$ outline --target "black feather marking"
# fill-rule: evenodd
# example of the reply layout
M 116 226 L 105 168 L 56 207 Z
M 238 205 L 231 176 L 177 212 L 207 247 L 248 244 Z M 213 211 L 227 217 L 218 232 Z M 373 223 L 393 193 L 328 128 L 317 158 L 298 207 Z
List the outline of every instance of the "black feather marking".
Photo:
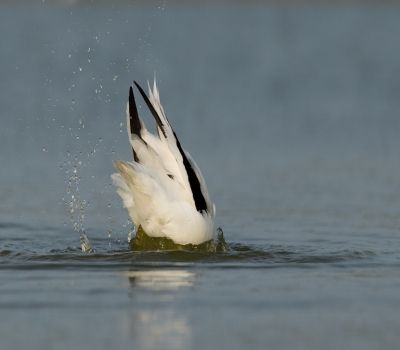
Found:
M 131 133 L 137 135 L 141 138 L 140 130 L 141 132 L 141 126 L 137 109 L 133 92 L 132 86 L 130 87 L 129 96 L 129 105 L 130 125 L 130 129 Z
M 135 84 L 146 103 L 155 120 L 157 125 L 161 130 L 162 131 L 165 138 L 167 137 L 166 133 L 164 129 L 164 126 L 158 114 L 153 106 L 145 93 L 141 87 L 134 81 L 134 85 Z
M 188 177 L 189 182 L 192 192 L 196 208 L 198 212 L 204 211 L 208 212 L 206 202 L 202 192 L 201 191 L 200 183 L 198 179 L 194 170 L 190 164 L 184 152 L 176 135 L 174 131 L 173 132 L 174 136 L 176 140 L 177 146 L 180 152 L 183 159 L 183 163 L 185 167 Z
M 167 174 L 169 178 L 173 179 L 174 181 L 174 176 L 170 174 Z
M 139 163 L 139 159 L 134 149 L 133 150 L 133 146 L 132 148 L 134 161 L 138 163 Z
M 198 212 L 204 211 L 208 212 L 206 202 L 204 197 L 201 191 L 200 183 L 196 175 L 194 170 L 190 164 L 185 154 L 175 133 L 172 129 L 178 149 L 182 157 L 184 166 L 187 172 L 188 178 L 196 208 Z M 164 137 L 167 137 L 164 128 L 164 126 L 158 114 L 149 100 L 147 96 L 139 85 L 134 81 L 135 84 L 141 94 L 153 116 L 159 129 L 163 132 Z
M 130 126 L 130 130 L 131 134 L 135 134 L 136 135 L 146 144 L 146 142 L 142 139 L 141 134 L 142 125 L 141 125 L 137 109 L 133 92 L 132 86 L 130 87 L 129 96 L 129 104 Z M 133 153 L 134 161 L 139 163 L 139 159 L 134 149 L 132 148 Z

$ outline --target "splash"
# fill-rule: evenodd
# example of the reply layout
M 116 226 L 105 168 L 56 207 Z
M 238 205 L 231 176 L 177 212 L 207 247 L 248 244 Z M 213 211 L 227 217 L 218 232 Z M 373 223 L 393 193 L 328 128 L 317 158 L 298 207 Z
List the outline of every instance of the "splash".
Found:
M 94 253 L 94 251 L 90 244 L 90 242 L 85 232 L 82 232 L 81 236 L 80 237 L 81 246 L 83 254 L 84 253 Z
M 74 155 L 72 161 L 70 158 L 70 154 L 68 151 L 67 156 L 67 160 L 64 166 L 67 166 L 66 172 L 68 175 L 68 185 L 66 191 L 70 196 L 69 200 L 66 201 L 66 203 L 69 207 L 70 218 L 73 225 L 74 230 L 80 233 L 84 232 L 84 209 L 87 204 L 86 200 L 80 198 L 79 189 L 79 183 L 81 178 L 78 171 L 79 167 L 83 162 L 78 159 L 77 155 Z
M 79 170 L 82 165 L 82 152 L 77 151 L 72 154 L 68 150 L 65 162 L 60 167 L 65 170 L 68 177 L 66 191 L 69 198 L 63 198 L 65 204 L 67 205 L 73 227 L 73 229 L 79 233 L 82 247 L 82 252 L 87 253 L 92 253 L 93 249 L 91 248 L 89 240 L 85 232 L 84 221 L 85 217 L 84 210 L 88 205 L 87 201 L 80 196 L 79 185 L 81 179 Z M 78 130 L 84 129 L 83 119 L 79 117 L 79 126 Z M 79 139 L 79 135 L 75 133 L 76 139 Z

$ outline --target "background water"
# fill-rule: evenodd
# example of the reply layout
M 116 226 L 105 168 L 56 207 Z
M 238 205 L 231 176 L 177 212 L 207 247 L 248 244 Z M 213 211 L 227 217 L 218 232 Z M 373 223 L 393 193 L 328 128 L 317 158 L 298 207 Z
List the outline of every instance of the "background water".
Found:
M 256 3 L 183 4 L 168 1 L 147 3 L 104 2 L 39 3 L 5 2 L 0 3 L 0 158 L 2 166 L 0 181 L 0 337 L 2 349 L 88 348 L 183 349 L 397 349 L 400 339 L 400 136 L 400 7 L 393 3 L 378 4 Z M 144 86 L 156 70 L 163 105 L 181 142 L 201 167 L 217 210 L 216 226 L 221 226 L 233 251 L 219 254 L 180 252 L 129 253 L 127 237 L 131 225 L 110 180 L 113 159 L 130 159 L 131 155 L 126 139 L 125 110 L 129 86 L 134 79 Z M 79 231 L 85 228 L 96 254 L 81 253 Z M 154 123 L 144 107 L 142 113 L 149 128 Z

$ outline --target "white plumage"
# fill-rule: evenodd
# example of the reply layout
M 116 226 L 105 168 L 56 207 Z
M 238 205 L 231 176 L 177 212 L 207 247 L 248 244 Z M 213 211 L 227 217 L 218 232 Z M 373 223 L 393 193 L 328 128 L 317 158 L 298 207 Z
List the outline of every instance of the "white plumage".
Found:
M 129 99 L 127 107 L 127 123 L 129 140 L 132 148 L 134 161 L 130 162 L 119 161 L 113 163 L 119 173 L 112 174 L 112 179 L 118 187 L 117 191 L 123 200 L 123 204 L 137 228 L 141 227 L 150 237 L 166 237 L 181 245 L 192 244 L 198 245 L 214 238 L 214 227 L 215 205 L 211 203 L 205 182 L 199 169 L 189 154 L 183 150 L 178 139 L 169 122 L 161 105 L 158 91 L 154 80 L 153 92 L 149 85 L 149 99 L 139 85 L 135 83 L 151 112 L 156 122 L 158 137 L 148 132 L 143 122 L 138 114 L 132 88 L 130 88 Z

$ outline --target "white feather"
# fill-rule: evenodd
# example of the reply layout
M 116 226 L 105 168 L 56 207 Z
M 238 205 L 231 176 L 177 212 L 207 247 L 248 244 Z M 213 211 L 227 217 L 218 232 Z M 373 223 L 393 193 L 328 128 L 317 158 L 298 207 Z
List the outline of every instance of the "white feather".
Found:
M 157 125 L 158 137 L 148 132 L 139 116 L 140 130 L 140 135 L 131 134 L 130 123 L 129 101 L 127 108 L 127 125 L 129 141 L 139 162 L 113 162 L 119 174 L 113 174 L 112 178 L 116 186 L 118 186 L 117 193 L 121 196 L 123 203 L 134 223 L 137 227 L 141 226 L 150 237 L 166 237 L 178 244 L 200 244 L 214 238 L 214 228 L 215 206 L 211 202 L 204 179 L 200 170 L 190 155 L 185 150 L 183 156 L 179 149 L 175 136 L 160 102 L 159 93 L 154 80 L 153 92 L 149 86 L 149 100 L 161 120 L 162 129 Z M 204 201 L 207 208 L 197 211 L 196 206 L 196 200 L 192 190 L 193 178 L 190 182 L 183 158 L 187 159 L 197 178 Z

